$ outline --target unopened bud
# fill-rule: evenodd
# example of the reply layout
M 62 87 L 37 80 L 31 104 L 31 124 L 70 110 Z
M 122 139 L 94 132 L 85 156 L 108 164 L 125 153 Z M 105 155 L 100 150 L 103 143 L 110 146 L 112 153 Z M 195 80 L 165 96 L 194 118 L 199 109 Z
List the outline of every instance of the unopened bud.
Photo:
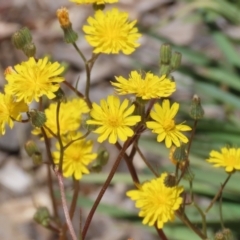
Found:
M 30 110 L 27 114 L 29 117 L 33 126 L 36 127 L 42 127 L 46 121 L 47 120 L 46 117 L 45 113 L 39 111 L 35 109 L 31 109 L 33 110 Z
M 58 9 L 56 14 L 57 14 L 58 19 L 62 29 L 63 29 L 64 35 L 64 39 L 66 43 L 75 43 L 77 41 L 78 37 L 77 33 L 72 29 L 72 25 L 69 18 L 69 14 L 67 9 L 65 8 L 62 8 Z
M 67 100 L 65 94 L 61 88 L 59 88 L 55 93 L 54 91 L 55 97 L 53 100 L 55 101 L 64 102 L 68 101 Z
M 162 64 L 160 67 L 160 76 L 164 75 L 168 76 L 170 74 L 171 70 L 171 66 L 170 65 L 166 65 Z
M 29 29 L 25 27 L 21 29 L 20 30 L 13 34 L 11 39 L 14 46 L 18 49 L 23 49 L 25 45 L 31 43 L 32 39 L 31 33 Z
M 178 147 L 172 146 L 170 150 L 170 153 L 169 157 L 172 163 L 176 165 L 176 164 L 180 164 L 179 165 L 180 168 L 184 167 L 184 166 L 187 160 L 188 162 L 188 154 L 186 144 L 181 144 L 180 147 Z
M 97 158 L 93 165 L 92 164 L 91 171 L 95 172 L 99 172 L 103 169 L 101 168 L 106 165 L 108 161 L 109 157 L 109 155 L 108 151 L 104 149 L 100 149 L 98 152 Z
M 36 53 L 36 48 L 34 43 L 29 43 L 25 45 L 22 50 L 23 50 L 23 51 L 27 57 L 34 57 Z
M 180 67 L 181 63 L 181 57 L 182 57 L 181 53 L 177 52 L 174 52 L 171 59 L 171 64 L 172 70 L 175 70 Z
M 44 207 L 40 207 L 40 209 L 39 207 L 34 215 L 34 220 L 41 225 L 45 227 L 48 227 L 50 222 L 51 216 L 49 212 L 48 208 Z
M 160 64 L 164 64 L 169 65 L 171 61 L 172 52 L 171 47 L 169 44 L 162 44 L 160 50 Z
M 41 152 L 35 152 L 32 156 L 33 163 L 36 165 L 40 165 L 42 162 L 42 156 Z
M 173 174 L 169 174 L 165 177 L 164 182 L 164 183 L 166 187 L 171 187 L 169 188 L 176 186 L 176 176 Z
M 190 109 L 190 115 L 193 119 L 197 120 L 202 118 L 204 115 L 204 111 L 201 105 L 201 101 L 199 97 L 196 95 L 194 95 L 192 101 Z
M 39 150 L 35 142 L 31 140 L 27 142 L 26 141 L 24 148 L 25 146 L 25 151 L 26 151 L 29 157 L 31 157 L 35 152 L 39 152 Z

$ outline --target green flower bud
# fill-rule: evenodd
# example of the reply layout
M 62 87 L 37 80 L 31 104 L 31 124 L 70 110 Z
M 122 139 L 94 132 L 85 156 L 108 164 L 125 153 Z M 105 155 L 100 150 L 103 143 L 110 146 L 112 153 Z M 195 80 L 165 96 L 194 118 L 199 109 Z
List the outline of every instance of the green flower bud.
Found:
M 172 57 L 171 60 L 171 64 L 172 70 L 175 70 L 180 67 L 181 63 L 181 57 L 182 57 L 181 53 L 177 52 L 174 52 Z
M 31 109 L 33 110 L 30 110 L 27 114 L 29 117 L 33 126 L 36 127 L 42 127 L 46 121 L 47 120 L 46 117 L 45 113 L 39 111 L 35 109 Z
M 221 233 L 223 232 L 219 232 L 215 234 L 214 239 L 215 240 L 225 240 L 225 238 L 223 234 Z
M 67 101 L 64 91 L 60 88 L 55 92 L 53 93 L 56 95 L 54 99 L 53 98 L 54 101 L 65 102 Z
M 29 157 L 31 157 L 35 152 L 39 152 L 38 148 L 34 141 L 30 140 L 31 141 L 26 142 L 24 148 L 25 146 L 25 151 L 26 151 Z
M 78 38 L 78 36 L 76 32 L 75 33 L 71 26 L 67 28 L 65 28 L 63 29 L 64 33 L 64 39 L 66 43 L 70 43 L 71 44 L 76 42 Z
M 22 48 L 24 49 L 22 49 L 26 56 L 29 57 L 34 57 L 36 53 L 36 48 L 34 43 L 28 43 Z
M 97 160 L 101 166 L 103 166 L 107 164 L 109 159 L 109 154 L 107 150 L 106 149 L 102 149 L 98 152 L 97 159 Z
M 42 154 L 39 152 L 35 152 L 32 156 L 33 163 L 36 165 L 40 165 L 42 162 Z
M 204 111 L 201 105 L 201 101 L 199 97 L 196 95 L 194 95 L 192 101 L 190 109 L 190 116 L 195 120 L 197 120 L 203 118 L 204 114 Z
M 46 207 L 39 207 L 34 215 L 34 217 L 33 217 L 35 221 L 44 227 L 48 227 L 50 222 L 51 217 L 49 211 Z
M 168 76 L 170 74 L 171 70 L 171 66 L 162 64 L 160 67 L 160 76 L 164 75 Z
M 29 29 L 25 27 L 21 29 L 15 33 L 13 35 L 11 39 L 14 46 L 18 49 L 23 49 L 25 45 L 29 44 L 30 42 L 31 44 L 32 38 L 31 33 Z
M 166 44 L 162 44 L 160 50 L 160 64 L 164 64 L 169 65 L 171 61 L 172 52 L 171 47 L 170 45 L 165 43 Z
M 171 187 L 169 188 L 176 186 L 176 176 L 173 174 L 168 174 L 164 180 L 164 183 L 166 187 Z

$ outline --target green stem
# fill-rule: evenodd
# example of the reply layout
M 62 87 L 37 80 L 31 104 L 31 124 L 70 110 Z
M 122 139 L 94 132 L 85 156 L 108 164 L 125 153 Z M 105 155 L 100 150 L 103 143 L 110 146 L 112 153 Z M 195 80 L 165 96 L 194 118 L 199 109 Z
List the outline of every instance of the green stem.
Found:
M 220 195 L 221 195 L 224 188 L 232 175 L 233 174 L 229 174 L 225 181 L 221 186 L 219 190 L 216 194 L 214 198 L 213 198 L 211 202 L 205 211 L 205 214 L 209 213 L 208 212 L 216 201 Z
M 61 138 L 60 125 L 60 117 L 59 119 L 60 110 L 61 102 L 59 102 L 61 101 L 57 102 L 56 114 L 57 118 L 56 120 L 57 130 L 57 136 L 60 148 L 60 153 L 59 166 L 59 170 L 61 174 L 62 172 L 63 159 L 64 155 L 64 148 L 63 143 Z
M 69 88 L 79 97 L 83 99 L 85 99 L 84 95 L 80 92 L 68 82 L 66 81 L 62 82 Z
M 222 193 L 220 196 L 219 210 L 220 218 L 220 223 L 223 230 L 225 228 L 223 219 L 222 204 Z
M 77 43 L 73 43 L 73 45 L 75 49 L 78 53 L 82 59 L 85 64 L 87 61 L 87 60 L 82 52 L 78 47 L 76 44 Z

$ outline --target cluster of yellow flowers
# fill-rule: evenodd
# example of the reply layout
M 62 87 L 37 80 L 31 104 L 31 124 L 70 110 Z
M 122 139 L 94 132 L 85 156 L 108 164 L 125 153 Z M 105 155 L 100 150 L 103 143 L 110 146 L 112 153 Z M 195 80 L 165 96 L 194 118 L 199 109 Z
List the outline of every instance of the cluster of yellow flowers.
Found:
M 97 141 L 101 143 L 108 140 L 110 144 L 115 144 L 118 140 L 125 141 L 136 133 L 136 128 L 141 125 L 145 129 L 149 129 L 156 134 L 158 143 L 164 141 L 167 148 L 172 146 L 180 147 L 182 143 L 188 143 L 188 138 L 182 133 L 192 129 L 183 123 L 176 124 L 175 119 L 179 109 L 179 103 L 171 103 L 168 98 L 154 104 L 153 108 L 147 114 L 148 103 L 152 100 L 170 97 L 176 90 L 176 83 L 166 75 L 158 76 L 150 72 L 144 73 L 133 70 L 127 79 L 122 76 L 116 77 L 116 81 L 111 82 L 116 94 L 108 96 L 106 100 L 102 99 L 99 104 L 93 103 L 91 109 L 84 99 L 74 98 L 60 104 L 59 112 L 57 103 L 52 103 L 45 109 L 46 121 L 43 127 L 48 138 L 53 138 L 60 134 L 62 143 L 66 145 L 72 141 L 64 151 L 62 171 L 65 177 L 73 176 L 77 181 L 85 174 L 89 173 L 87 166 L 97 157 L 97 153 L 92 153 L 93 142 L 85 139 L 80 131 L 82 114 L 89 114 L 90 118 L 86 121 L 86 125 L 95 125 L 93 132 L 99 135 Z M 5 72 L 6 83 L 4 93 L 0 93 L 0 133 L 5 135 L 5 127 L 7 123 L 12 129 L 14 121 L 22 121 L 22 113 L 29 112 L 29 104 L 34 101 L 39 102 L 43 96 L 51 100 L 56 97 L 56 93 L 64 79 L 61 75 L 65 68 L 57 62 L 50 62 L 47 57 L 37 60 L 33 56 L 13 68 L 9 67 Z M 127 13 L 119 11 L 116 7 L 105 12 L 101 10 L 96 10 L 95 15 L 87 19 L 88 25 L 82 26 L 87 41 L 93 48 L 93 53 L 117 54 L 121 52 L 125 54 L 131 54 L 141 44 L 137 42 L 141 35 L 138 31 L 135 21 L 129 22 Z M 127 191 L 127 195 L 136 202 L 136 207 L 141 209 L 139 216 L 144 218 L 143 223 L 151 226 L 157 223 L 157 228 L 162 228 L 165 223 L 174 219 L 174 211 L 178 209 L 183 201 L 181 195 L 183 188 L 179 186 L 167 187 L 164 181 L 168 173 L 163 173 L 160 177 L 144 183 L 136 190 Z M 208 162 L 214 163 L 216 167 L 225 167 L 227 172 L 231 172 L 235 170 L 240 170 L 240 149 L 232 148 L 223 148 L 220 153 L 212 150 Z M 125 99 L 121 102 L 119 95 L 129 95 L 134 95 L 137 100 L 142 103 L 144 107 L 143 114 L 137 111 L 137 104 Z M 116 0 L 70 0 L 78 4 L 102 4 L 119 2 Z M 60 145 L 58 141 L 53 155 L 55 164 L 59 164 L 60 154 Z M 65 10 L 63 15 L 58 15 L 64 23 L 69 24 L 67 12 Z M 40 128 L 35 128 L 32 133 L 39 136 L 42 132 Z

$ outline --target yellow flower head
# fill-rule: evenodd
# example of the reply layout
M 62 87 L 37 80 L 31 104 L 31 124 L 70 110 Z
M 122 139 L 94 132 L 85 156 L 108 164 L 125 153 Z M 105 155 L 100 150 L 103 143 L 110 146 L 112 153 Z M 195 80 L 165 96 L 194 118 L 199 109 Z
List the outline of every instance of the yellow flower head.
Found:
M 75 98 L 65 103 L 61 103 L 60 107 L 59 116 L 60 130 L 60 134 L 63 135 L 67 134 L 69 132 L 75 131 L 80 127 L 82 114 L 87 113 L 90 111 L 90 110 L 86 103 L 83 99 L 77 98 Z M 57 117 L 57 103 L 52 103 L 45 111 L 46 116 L 47 120 L 45 124 L 49 129 L 51 129 L 54 134 L 57 134 L 57 123 L 56 125 Z M 36 135 L 41 134 L 40 128 L 36 128 L 31 132 Z M 49 138 L 53 137 L 51 133 L 46 129 L 46 133 Z
M 160 177 L 144 183 L 138 190 L 130 190 L 125 194 L 129 197 L 134 201 L 136 201 L 135 206 L 140 209 L 139 216 L 143 218 L 143 224 L 147 224 L 152 227 L 156 222 L 159 229 L 163 228 L 164 223 L 175 220 L 174 210 L 175 211 L 178 209 L 183 201 L 182 197 L 179 195 L 184 191 L 183 187 L 179 186 L 169 187 L 165 186 L 164 181 L 168 173 L 163 173 Z
M 222 149 L 221 147 L 221 152 L 215 151 L 214 150 L 210 152 L 210 157 L 206 161 L 213 164 L 214 167 L 221 167 L 225 168 L 225 171 L 229 173 L 233 172 L 235 170 L 240 170 L 240 148 L 231 148 L 223 147 Z
M 59 83 L 64 81 L 64 77 L 57 77 L 64 71 L 64 67 L 61 67 L 59 63 L 57 62 L 52 63 L 48 62 L 48 58 L 40 59 L 36 62 L 34 58 L 30 57 L 28 61 L 22 63 L 15 66 L 15 70 L 9 73 L 7 72 L 5 76 L 8 83 L 5 87 L 5 91 L 9 94 L 15 95 L 17 101 L 24 100 L 27 104 L 34 100 L 39 101 L 40 96 L 46 95 L 50 99 L 55 97 L 54 91 L 55 93 L 60 87 Z
M 157 141 L 160 142 L 164 140 L 165 138 L 165 143 L 167 148 L 171 147 L 173 142 L 178 148 L 180 146 L 181 142 L 186 143 L 188 142 L 188 138 L 181 133 L 181 131 L 189 131 L 192 129 L 188 126 L 183 124 L 175 124 L 174 117 L 175 117 L 177 113 L 179 108 L 179 103 L 174 103 L 171 107 L 170 105 L 170 101 L 168 100 L 164 100 L 162 104 L 162 107 L 161 105 L 157 103 L 154 105 L 155 111 L 151 110 L 150 115 L 153 120 L 154 121 L 150 121 L 146 122 L 147 127 L 153 131 L 151 132 L 158 134 Z
M 60 27 L 66 28 L 70 26 L 71 24 L 69 17 L 69 15 L 68 11 L 65 7 L 61 7 L 63 8 L 58 9 L 56 13 L 57 16 L 60 24 L 62 26 Z
M 126 79 L 121 76 L 120 77 L 116 77 L 117 82 L 111 82 L 112 85 L 116 87 L 116 89 L 117 93 L 121 95 L 130 94 L 134 94 L 138 97 L 140 97 L 143 99 L 150 99 L 170 96 L 176 89 L 176 84 L 165 76 L 159 77 L 149 72 L 144 76 L 136 71 L 132 71 L 130 74 L 129 79 Z
M 92 4 L 94 3 L 98 5 L 101 4 L 110 3 L 114 3 L 119 1 L 117 0 L 69 0 L 72 2 L 79 4 Z
M 86 34 L 86 39 L 89 44 L 94 48 L 94 53 L 118 54 L 121 50 L 125 54 L 131 54 L 140 44 L 136 42 L 139 38 L 142 35 L 138 33 L 138 29 L 134 25 L 136 24 L 136 20 L 132 22 L 128 22 L 128 14 L 124 12 L 120 12 L 115 8 L 110 10 L 105 13 L 100 10 L 96 11 L 94 18 L 90 16 L 87 20 L 89 25 L 84 25 L 83 30 Z
M 118 138 L 122 141 L 126 141 L 128 137 L 133 136 L 134 132 L 130 127 L 141 121 L 141 117 L 136 115 L 130 116 L 134 112 L 135 106 L 131 105 L 128 109 L 129 100 L 125 99 L 121 105 L 120 100 L 117 96 L 108 96 L 107 100 L 100 100 L 100 106 L 93 102 L 93 107 L 90 113 L 92 120 L 88 120 L 86 124 L 98 125 L 97 129 L 92 131 L 100 135 L 98 138 L 98 142 L 102 142 L 108 138 L 109 138 L 109 143 L 114 144 L 117 142 Z
M 81 179 L 83 174 L 89 174 L 89 171 L 87 167 L 97 156 L 97 154 L 96 153 L 92 153 L 93 143 L 92 141 L 86 141 L 85 139 L 81 139 L 73 142 L 70 146 L 65 149 L 63 159 L 63 176 L 66 177 L 75 176 L 73 177 L 77 180 Z M 68 144 L 72 140 L 80 138 L 82 136 L 81 132 L 76 134 L 69 134 L 67 138 L 63 138 L 63 143 L 64 145 Z M 54 163 L 59 164 L 60 153 L 61 152 L 57 151 L 53 153 Z M 59 148 L 59 144 L 58 142 L 56 146 L 58 150 Z
M 13 119 L 18 120 L 16 121 L 21 121 L 21 113 L 26 112 L 28 111 L 28 107 L 27 104 L 22 101 L 18 102 L 15 101 L 14 97 L 10 94 L 6 94 L 0 93 L 0 134 L 5 134 L 5 125 L 7 124 L 12 128 L 14 124 Z

